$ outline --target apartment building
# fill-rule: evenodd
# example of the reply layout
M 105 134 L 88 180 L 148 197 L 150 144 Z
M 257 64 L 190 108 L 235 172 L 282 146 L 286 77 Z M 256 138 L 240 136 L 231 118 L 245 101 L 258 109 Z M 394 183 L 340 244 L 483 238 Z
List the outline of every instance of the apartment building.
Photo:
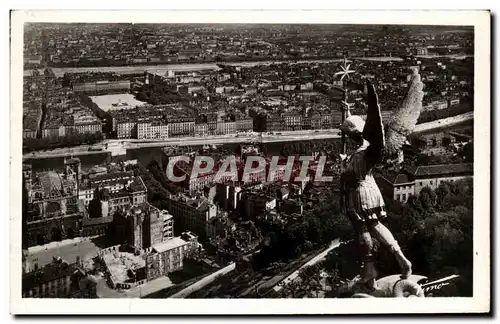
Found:
M 60 259 L 55 259 L 53 262 L 37 270 L 23 274 L 22 279 L 22 298 L 66 298 L 70 297 L 73 276 L 75 272 L 79 272 L 79 270 L 74 263 L 71 265 Z
M 190 197 L 183 194 L 179 194 L 177 195 L 170 195 L 167 201 L 168 203 L 168 210 L 174 217 L 176 225 L 177 224 L 183 228 L 192 232 L 200 236 L 205 237 L 207 233 L 206 227 L 209 219 L 217 216 L 217 210 L 216 206 L 205 198 L 201 197 Z
M 376 174 L 378 182 L 385 195 L 397 201 L 404 203 L 408 200 L 410 196 L 419 194 L 423 188 L 428 187 L 434 190 L 443 182 L 451 182 L 473 177 L 473 163 L 464 163 L 462 164 L 454 164 L 438 165 L 420 166 L 413 170 L 402 170 L 399 172 L 386 172 L 383 174 Z
M 147 280 L 151 280 L 175 271 L 182 270 L 184 259 L 197 250 L 198 246 L 197 237 L 191 233 L 184 233 L 179 237 L 172 238 L 152 246 L 151 250 L 146 257 Z
M 167 139 L 169 136 L 169 125 L 161 121 L 150 121 L 146 122 L 137 122 L 137 139 Z

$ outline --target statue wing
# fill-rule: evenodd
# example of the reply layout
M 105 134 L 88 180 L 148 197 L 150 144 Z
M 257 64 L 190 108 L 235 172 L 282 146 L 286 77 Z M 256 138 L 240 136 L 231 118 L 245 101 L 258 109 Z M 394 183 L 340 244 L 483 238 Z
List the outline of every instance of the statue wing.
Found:
M 370 157 L 376 164 L 381 162 L 382 156 L 382 152 L 385 146 L 384 127 L 382 122 L 381 111 L 376 92 L 374 86 L 367 80 L 367 115 L 365 125 L 363 131 L 363 138 L 370 143 L 369 149 Z
M 384 156 L 389 157 L 393 156 L 399 153 L 406 141 L 408 136 L 413 132 L 422 109 L 423 94 L 423 84 L 417 69 L 413 68 L 408 91 L 404 99 L 388 120 L 385 126 L 385 139 Z

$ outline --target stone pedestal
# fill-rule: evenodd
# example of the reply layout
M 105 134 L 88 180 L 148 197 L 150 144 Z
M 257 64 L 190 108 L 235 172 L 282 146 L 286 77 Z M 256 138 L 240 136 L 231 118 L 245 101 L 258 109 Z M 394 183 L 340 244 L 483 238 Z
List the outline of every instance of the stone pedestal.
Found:
M 350 293 L 353 298 L 370 298 L 375 297 L 380 298 L 403 297 L 403 298 L 410 297 L 425 297 L 422 288 L 417 284 L 422 280 L 427 279 L 427 277 L 416 275 L 412 275 L 406 279 L 401 279 L 400 275 L 392 275 L 380 279 L 376 281 L 376 289 L 371 289 L 366 286 L 355 281 L 349 283 L 342 287 L 341 288 L 341 292 L 346 293 Z

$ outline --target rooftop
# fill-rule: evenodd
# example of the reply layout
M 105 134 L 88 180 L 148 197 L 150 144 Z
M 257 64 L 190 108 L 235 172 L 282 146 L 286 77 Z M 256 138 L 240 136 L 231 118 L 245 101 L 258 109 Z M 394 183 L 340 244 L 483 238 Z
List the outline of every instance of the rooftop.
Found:
M 449 164 L 439 165 L 419 166 L 414 173 L 416 177 L 423 177 L 437 175 L 444 175 L 451 174 L 464 173 L 473 174 L 474 169 L 473 167 L 473 163 L 463 163 L 461 164 Z
M 96 175 L 94 179 L 91 181 L 95 182 L 106 181 L 111 181 L 124 178 L 130 178 L 130 179 L 134 177 L 134 173 L 131 171 L 127 171 L 129 172 L 119 172 L 102 174 Z
M 113 220 L 113 216 L 106 216 L 108 217 L 90 218 L 84 218 L 82 221 L 82 225 L 85 226 L 90 226 L 102 224 L 111 223 Z
M 180 237 L 175 237 L 165 241 L 157 244 L 152 247 L 156 252 L 160 253 L 180 247 L 189 243 L 189 242 L 184 240 Z
M 136 176 L 138 177 L 135 177 L 132 183 L 130 183 L 129 188 L 130 191 L 135 192 L 142 191 L 146 191 L 147 189 L 141 177 L 140 176 Z
M 36 271 L 25 274 L 22 278 L 22 290 L 30 289 L 41 285 L 45 283 L 51 282 L 58 279 L 63 278 L 74 273 L 77 269 L 75 264 L 70 265 L 66 262 L 60 259 L 58 259 L 40 269 Z
M 394 181 L 394 184 L 402 184 L 411 182 L 411 181 L 408 175 L 404 173 L 401 173 L 397 175 Z
M 131 253 L 121 252 L 115 252 L 106 254 L 102 257 L 111 274 L 111 276 L 115 282 L 125 282 L 131 279 L 128 274 L 128 270 L 134 270 L 145 267 L 146 263 L 142 256 L 137 256 Z
M 58 191 L 62 191 L 62 182 L 61 178 L 59 174 L 53 171 L 46 171 L 48 172 L 43 172 L 39 174 L 39 180 L 45 194 L 47 195 L 54 189 Z
M 209 201 L 205 198 L 204 197 L 194 198 L 187 196 L 183 194 L 178 194 L 176 195 L 171 195 L 170 194 L 169 199 L 179 202 L 184 203 L 184 205 L 192 207 L 200 210 L 201 211 L 207 210 L 210 206 L 210 205 Z

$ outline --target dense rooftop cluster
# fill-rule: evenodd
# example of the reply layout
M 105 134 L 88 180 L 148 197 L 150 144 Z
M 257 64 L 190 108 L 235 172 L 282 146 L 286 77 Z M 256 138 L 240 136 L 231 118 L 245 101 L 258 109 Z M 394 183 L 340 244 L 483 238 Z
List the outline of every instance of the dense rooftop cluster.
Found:
M 26 64 L 37 64 L 42 60 L 54 66 L 82 66 L 137 64 L 168 62 L 193 62 L 272 59 L 300 59 L 334 57 L 341 57 L 345 51 L 349 51 L 353 57 L 372 56 L 405 55 L 413 52 L 417 53 L 417 48 L 426 48 L 429 53 L 472 53 L 473 41 L 472 29 L 456 27 L 452 32 L 446 28 L 419 26 L 406 26 L 402 27 L 388 26 L 310 25 L 172 25 L 140 24 L 35 24 L 26 26 L 25 54 L 28 59 Z

